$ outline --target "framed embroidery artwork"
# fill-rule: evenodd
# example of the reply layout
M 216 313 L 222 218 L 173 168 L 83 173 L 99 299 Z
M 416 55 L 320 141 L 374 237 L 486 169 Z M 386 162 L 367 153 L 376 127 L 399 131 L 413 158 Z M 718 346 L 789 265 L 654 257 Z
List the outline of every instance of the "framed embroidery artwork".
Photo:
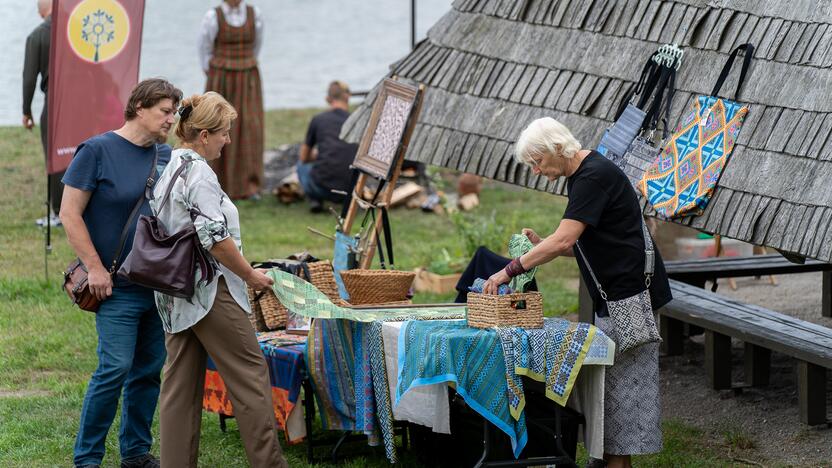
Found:
M 402 141 L 416 103 L 418 92 L 417 88 L 387 78 L 383 83 L 372 109 L 367 127 L 361 141 L 353 163 L 354 167 L 372 176 L 387 180 L 395 167 L 402 150 Z

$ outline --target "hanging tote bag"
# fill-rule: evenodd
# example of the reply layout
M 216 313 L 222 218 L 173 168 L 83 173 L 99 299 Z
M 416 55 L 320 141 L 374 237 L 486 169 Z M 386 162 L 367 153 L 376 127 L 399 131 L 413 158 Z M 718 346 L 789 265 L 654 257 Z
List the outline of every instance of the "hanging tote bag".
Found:
M 710 200 L 724 168 L 730 157 L 748 111 L 748 107 L 739 102 L 719 97 L 719 91 L 729 72 L 738 53 L 744 50 L 744 58 L 734 98 L 738 97 L 745 79 L 754 50 L 753 44 L 743 44 L 732 51 L 710 95 L 698 97 L 679 124 L 657 159 L 648 169 L 639 184 L 639 190 L 647 199 L 659 215 L 669 218 L 701 214 Z
M 642 218 L 642 227 L 645 244 L 645 288 L 642 292 L 620 300 L 609 300 L 606 294 L 591 267 L 578 242 L 576 246 L 582 260 L 586 266 L 602 298 L 606 303 L 609 315 L 613 324 L 613 338 L 616 343 L 616 352 L 620 354 L 647 343 L 658 342 L 662 341 L 656 324 L 651 302 L 649 288 L 654 270 L 655 256 L 652 240 L 646 225 Z
M 638 191 L 638 185 L 646 171 L 657 158 L 669 136 L 668 128 L 670 124 L 670 110 L 675 90 L 675 76 L 679 64 L 678 59 L 670 68 L 663 67 L 663 74 L 657 86 L 657 90 L 653 101 L 647 113 L 642 131 L 633 141 L 622 158 L 621 168 L 630 181 L 635 190 Z M 661 139 L 658 143 L 654 142 L 654 136 L 663 110 Z
M 643 126 L 647 113 L 642 110 L 653 90 L 659 77 L 660 67 L 653 60 L 657 54 L 653 54 L 644 66 L 639 79 L 629 95 L 625 97 L 626 104 L 619 109 L 616 120 L 612 126 L 605 131 L 596 150 L 621 168 L 623 165 L 623 157 L 630 145 L 636 137 Z

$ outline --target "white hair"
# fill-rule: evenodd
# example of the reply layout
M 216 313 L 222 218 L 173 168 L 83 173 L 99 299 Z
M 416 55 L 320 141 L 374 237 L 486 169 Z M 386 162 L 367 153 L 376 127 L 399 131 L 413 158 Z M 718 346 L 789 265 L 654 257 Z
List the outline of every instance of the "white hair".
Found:
M 566 158 L 572 158 L 581 148 L 579 141 L 575 138 L 567 127 L 551 117 L 544 117 L 532 121 L 521 133 L 515 145 L 515 157 L 518 162 L 526 164 L 533 164 L 532 156 L 537 155 L 542 157 L 546 155 L 559 156 Z

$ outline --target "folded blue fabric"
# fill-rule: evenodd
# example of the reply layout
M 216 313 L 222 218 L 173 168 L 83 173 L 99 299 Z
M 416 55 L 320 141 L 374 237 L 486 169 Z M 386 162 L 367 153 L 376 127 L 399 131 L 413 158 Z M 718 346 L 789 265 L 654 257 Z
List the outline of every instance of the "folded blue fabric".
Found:
M 484 285 L 486 280 L 482 278 L 478 278 L 474 281 L 473 285 L 468 288 L 470 292 L 478 293 L 482 294 Z M 507 284 L 503 284 L 498 287 L 498 294 L 501 295 L 510 294 L 514 292 Z

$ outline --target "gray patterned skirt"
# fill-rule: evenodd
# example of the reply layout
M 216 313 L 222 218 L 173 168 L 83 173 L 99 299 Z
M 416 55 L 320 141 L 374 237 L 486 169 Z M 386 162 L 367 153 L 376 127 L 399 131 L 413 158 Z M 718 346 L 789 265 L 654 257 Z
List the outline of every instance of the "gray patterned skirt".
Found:
M 607 368 L 605 383 L 604 452 L 611 455 L 633 455 L 659 452 L 662 448 L 661 415 L 659 371 L 659 343 L 650 343 L 630 350 L 622 354 L 616 354 L 614 365 Z M 596 317 L 595 325 L 610 336 L 610 331 L 613 325 L 609 317 Z

